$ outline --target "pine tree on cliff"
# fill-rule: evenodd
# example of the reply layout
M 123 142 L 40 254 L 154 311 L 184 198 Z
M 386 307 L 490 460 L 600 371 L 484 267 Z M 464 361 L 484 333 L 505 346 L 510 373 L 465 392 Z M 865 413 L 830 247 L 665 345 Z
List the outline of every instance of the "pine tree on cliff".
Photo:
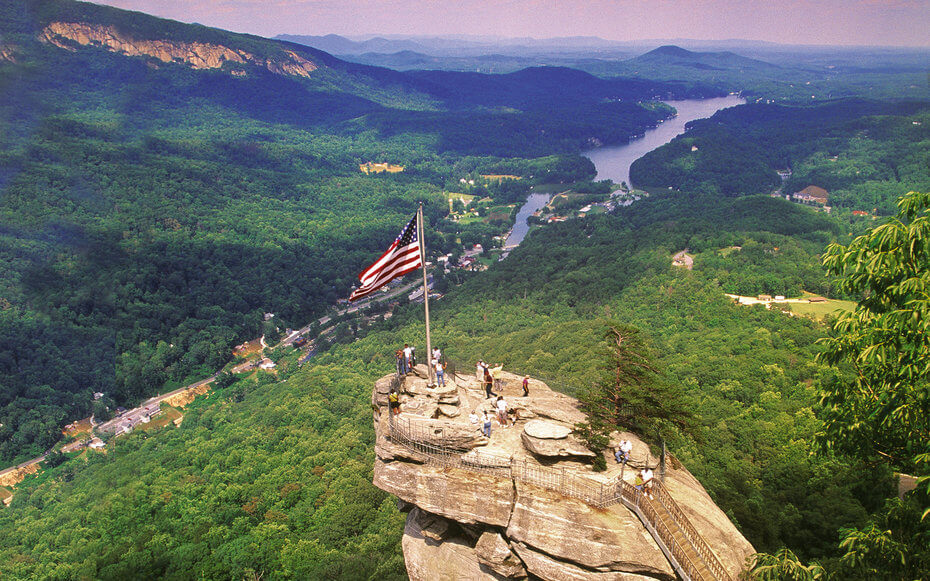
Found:
M 608 445 L 610 433 L 615 430 L 633 431 L 646 440 L 656 440 L 661 431 L 676 428 L 688 429 L 692 418 L 683 392 L 680 387 L 666 380 L 655 363 L 655 357 L 643 333 L 638 328 L 609 322 L 604 333 L 606 350 L 603 376 L 601 380 L 579 393 L 580 408 L 587 416 L 587 420 L 575 426 L 589 449 L 596 453 L 594 468 L 599 471 L 607 467 L 601 453 Z

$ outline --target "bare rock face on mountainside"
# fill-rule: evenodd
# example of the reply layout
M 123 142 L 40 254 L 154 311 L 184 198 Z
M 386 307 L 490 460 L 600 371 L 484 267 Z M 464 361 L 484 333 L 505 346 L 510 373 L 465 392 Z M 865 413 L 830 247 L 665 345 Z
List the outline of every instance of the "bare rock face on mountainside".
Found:
M 126 55 L 151 57 L 165 63 L 182 62 L 195 69 L 220 69 L 226 64 L 244 65 L 248 64 L 262 67 L 276 74 L 307 77 L 318 68 L 316 64 L 289 50 L 283 50 L 278 57 L 271 59 L 260 58 L 246 51 L 215 44 L 199 42 L 184 42 L 156 39 L 137 39 L 111 26 L 74 22 L 51 22 L 40 34 L 40 40 L 68 50 L 73 50 L 75 46 L 95 46 Z M 244 69 L 230 69 L 233 74 L 245 74 Z
M 602 502 L 619 488 L 619 479 L 632 483 L 640 467 L 659 465 L 646 444 L 630 433 L 614 433 L 615 443 L 626 438 L 634 443 L 629 465 L 618 465 L 611 455 L 607 472 L 595 473 L 589 468 L 591 454 L 574 434 L 575 423 L 585 419 L 575 399 L 552 391 L 540 381 L 531 380 L 529 397 L 522 397 L 521 377 L 504 373 L 503 396 L 512 412 L 506 428 L 496 421 L 495 399 L 486 399 L 482 386 L 471 376 L 446 377 L 446 387 L 428 387 L 423 366 L 399 381 L 389 375 L 377 381 L 371 397 L 376 434 L 375 485 L 397 496 L 409 512 L 402 542 L 408 574 L 412 580 L 460 579 L 633 580 L 676 579 L 676 571 L 660 543 L 667 549 L 669 544 L 653 537 L 640 517 L 621 501 Z M 735 579 L 754 550 L 686 468 L 668 466 L 661 485 L 716 557 L 725 575 Z M 388 396 L 393 388 L 399 393 L 400 412 L 392 418 Z M 484 414 L 493 419 L 490 438 L 481 433 Z

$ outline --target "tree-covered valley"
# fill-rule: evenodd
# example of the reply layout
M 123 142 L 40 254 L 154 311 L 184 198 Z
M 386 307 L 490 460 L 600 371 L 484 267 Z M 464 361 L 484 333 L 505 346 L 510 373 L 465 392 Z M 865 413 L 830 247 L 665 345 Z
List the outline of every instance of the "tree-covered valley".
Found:
M 7 466 L 57 445 L 63 424 L 210 376 L 231 362 L 233 346 L 269 331 L 265 312 L 281 327 L 297 328 L 331 311 L 422 202 L 427 221 L 426 245 L 433 258 L 480 242 L 489 248 L 531 188 L 590 192 L 614 186 L 595 182 L 595 167 L 577 153 L 596 144 L 621 144 L 673 113 L 656 98 L 714 96 L 734 88 L 738 74 L 718 83 L 666 73 L 635 79 L 546 66 L 498 76 L 431 71 L 400 72 L 342 61 L 315 49 L 76 2 L 0 0 L 0 457 Z M 605 373 L 604 330 L 617 322 L 640 329 L 675 400 L 630 425 L 655 446 L 663 440 L 758 550 L 776 560 L 775 580 L 816 560 L 836 579 L 925 578 L 930 534 L 926 486 L 895 502 L 895 472 L 927 475 L 927 398 L 918 394 L 907 454 L 869 447 L 890 420 L 874 409 L 858 424 L 880 426 L 843 447 L 843 400 L 867 374 L 836 344 L 850 324 L 737 304 L 724 294 L 816 295 L 858 301 L 881 295 L 881 280 L 870 287 L 834 257 L 859 234 L 899 212 L 897 200 L 909 190 L 930 191 L 926 101 L 872 101 L 855 74 L 844 87 L 855 99 L 805 105 L 750 104 L 723 111 L 633 166 L 647 196 L 626 208 L 540 227 L 506 258 L 480 273 L 435 274 L 446 296 L 431 303 L 433 340 L 458 367 L 471 373 L 478 358 L 536 377 L 564 393 L 580 395 Z M 401 303 L 388 318 L 342 316 L 311 360 L 289 347 L 276 352 L 277 372 L 239 374 L 185 408 L 181 425 L 123 435 L 107 443 L 107 452 L 68 455 L 17 485 L 10 506 L 0 509 L 0 575 L 13 579 L 405 579 L 400 540 L 405 520 L 392 497 L 372 486 L 371 385 L 394 368 L 394 351 L 407 342 L 425 350 L 422 306 Z M 926 242 L 917 234 L 898 305 L 925 326 Z M 766 195 L 780 186 L 792 191 L 813 182 L 830 190 L 834 214 Z M 162 39 L 198 54 L 227 54 L 215 67 L 143 52 Z M 485 200 L 482 220 L 452 220 L 448 193 L 467 191 Z M 908 341 L 910 386 L 927 391 L 920 330 Z M 362 173 L 367 162 L 403 165 L 399 173 Z M 123 48 L 81 39 L 104 28 Z M 672 254 L 688 249 L 694 269 L 672 267 Z M 915 201 L 902 222 L 917 225 L 927 212 Z M 881 217 L 863 223 L 845 212 L 862 207 Z M 469 184 L 487 173 L 522 178 Z M 794 170 L 786 185 L 775 172 L 787 164 Z M 766 84 L 751 76 L 747 88 L 763 92 Z

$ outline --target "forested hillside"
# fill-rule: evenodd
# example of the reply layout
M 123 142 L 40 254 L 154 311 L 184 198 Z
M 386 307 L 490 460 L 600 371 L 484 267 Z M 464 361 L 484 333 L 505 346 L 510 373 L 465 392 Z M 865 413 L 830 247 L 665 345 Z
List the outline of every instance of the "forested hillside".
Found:
M 631 180 L 638 185 L 664 187 L 732 196 L 771 192 L 782 184 L 776 170 L 792 170 L 791 177 L 781 190 L 787 194 L 799 191 L 809 185 L 816 185 L 829 191 L 829 204 L 850 210 L 873 211 L 886 215 L 894 214 L 896 199 L 909 191 L 922 191 L 930 188 L 930 165 L 927 152 L 930 144 L 930 106 L 926 103 L 890 103 L 854 100 L 834 102 L 807 107 L 753 104 L 721 111 L 709 119 L 694 122 L 687 133 L 636 161 L 631 168 Z
M 819 323 L 773 311 L 736 305 L 724 296 L 719 280 L 724 272 L 754 292 L 767 291 L 769 282 L 755 281 L 754 267 L 734 258 L 720 265 L 719 250 L 733 245 L 796 246 L 790 254 L 773 257 L 812 271 L 802 285 L 826 285 L 825 276 L 814 268 L 822 241 L 835 235 L 835 226 L 823 216 L 782 201 L 765 198 L 702 201 L 701 211 L 673 197 L 637 204 L 622 213 L 566 223 L 539 231 L 505 260 L 434 305 L 433 341 L 469 373 L 476 358 L 503 363 L 507 369 L 532 374 L 571 394 L 599 377 L 604 356 L 600 336 L 603 324 L 617 320 L 640 327 L 657 350 L 664 375 L 694 411 L 685 430 L 667 426 L 647 439 L 666 438 L 674 454 L 690 468 L 759 550 L 790 547 L 805 558 L 835 556 L 835 529 L 862 523 L 887 492 L 891 481 L 879 472 L 863 483 L 858 464 L 808 453 L 820 424 L 813 412 L 818 384 L 832 381 L 833 372 L 813 360 L 825 330 Z M 370 382 L 393 368 L 393 350 L 405 341 L 422 347 L 422 312 L 413 305 L 348 346 L 336 346 L 299 371 L 285 358 L 278 384 L 269 376 L 241 380 L 189 410 L 180 428 L 119 438 L 113 451 L 88 462 L 71 461 L 21 485 L 10 509 L 0 513 L 3 572 L 16 576 L 71 576 L 80 573 L 101 578 L 265 575 L 269 578 L 388 578 L 402 573 L 397 541 L 402 522 L 391 500 L 371 486 Z M 686 245 L 698 249 L 693 272 L 671 268 L 669 256 Z M 788 279 L 795 274 L 773 268 L 770 279 Z M 61 528 L 75 531 L 66 539 L 54 537 Z M 710 269 L 701 257 L 717 257 Z
M 586 85 L 528 104 L 523 95 L 539 95 L 547 72 L 480 81 L 483 87 L 499 86 L 492 101 L 389 70 L 347 63 L 309 48 L 77 2 L 4 0 L 0 5 L 0 255 L 0 461 L 29 458 L 53 446 L 63 423 L 140 399 L 215 372 L 229 360 L 231 346 L 261 334 L 262 313 L 275 313 L 280 327 L 305 325 L 347 294 L 364 262 L 397 233 L 392 231 L 422 200 L 435 223 L 449 210 L 442 190 L 460 187 L 459 180 L 473 171 L 516 173 L 527 179 L 516 187 L 499 185 L 482 191 L 510 203 L 534 183 L 584 180 L 595 176 L 590 162 L 573 154 L 593 142 L 623 142 L 671 113 L 670 107 L 637 104 L 634 98 L 675 91 L 675 85 L 652 83 Z M 430 247 L 448 251 L 460 240 L 487 241 L 498 231 L 480 226 L 449 225 Z M 391 177 L 361 174 L 358 165 L 370 161 L 403 165 L 405 173 Z M 602 102 L 617 90 L 631 102 Z M 93 392 L 104 392 L 108 398 L 92 407 Z

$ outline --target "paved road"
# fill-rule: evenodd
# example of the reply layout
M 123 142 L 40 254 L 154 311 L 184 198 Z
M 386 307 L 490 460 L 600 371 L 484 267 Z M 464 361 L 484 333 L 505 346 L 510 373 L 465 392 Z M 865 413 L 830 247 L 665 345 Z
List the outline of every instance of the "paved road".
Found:
M 148 405 L 155 403 L 159 403 L 164 400 L 187 390 L 205 385 L 213 382 L 217 379 L 215 375 L 164 394 L 148 399 L 135 408 L 128 410 L 121 415 L 96 426 L 95 429 L 104 432 L 121 422 L 131 418 L 134 414 L 139 412 Z
M 44 461 L 47 455 L 43 454 L 42 456 L 35 458 L 14 466 L 1 470 L 0 471 L 0 476 L 36 463 Z
M 422 284 L 422 279 L 420 278 L 414 281 L 398 287 L 387 292 L 361 301 L 337 312 L 337 316 L 341 316 L 348 313 L 353 313 L 369 306 L 375 301 L 380 301 L 385 299 L 392 298 L 405 293 L 417 286 Z M 283 345 L 290 345 L 297 337 L 306 333 L 316 324 L 320 325 L 324 325 L 331 321 L 332 317 L 327 315 L 311 323 L 300 329 L 293 331 L 283 340 L 276 347 Z
M 139 411 L 146 406 L 153 403 L 160 402 L 184 391 L 214 382 L 218 373 L 210 377 L 172 391 L 149 399 L 143 402 L 137 407 L 132 409 L 117 417 L 96 426 L 95 430 L 104 431 L 127 419 L 135 412 Z M 370 298 L 348 307 L 338 312 L 337 316 L 355 312 L 368 306 L 374 301 L 391 298 L 407 292 L 423 282 L 418 279 L 375 297 Z M 297 337 L 309 331 L 314 324 L 324 325 L 332 320 L 332 316 L 325 316 L 307 325 L 301 329 L 294 331 L 277 346 L 292 344 Z M 0 476 L 35 463 L 44 461 L 47 455 L 43 455 L 15 466 L 0 470 Z M 233 372 L 237 372 L 249 366 L 251 362 L 247 362 L 233 368 Z M 315 350 L 311 348 L 310 353 L 304 360 L 308 359 Z M 262 345 L 265 346 L 264 337 L 262 337 Z

